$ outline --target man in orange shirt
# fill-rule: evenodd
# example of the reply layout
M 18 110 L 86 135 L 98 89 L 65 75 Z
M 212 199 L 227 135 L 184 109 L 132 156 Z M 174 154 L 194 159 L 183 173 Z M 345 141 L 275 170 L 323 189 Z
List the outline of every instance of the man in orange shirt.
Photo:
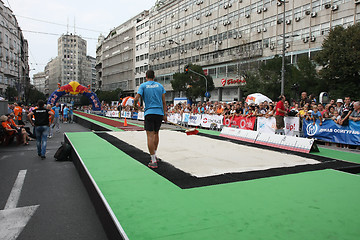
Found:
M 1 124 L 5 131 L 7 136 L 6 135 L 5 141 L 5 145 L 6 145 L 13 140 L 14 136 L 17 136 L 17 141 L 19 142 L 20 140 L 19 135 L 17 135 L 18 131 L 16 129 L 12 128 L 9 121 L 8 122 L 8 117 L 4 115 L 3 114 L 0 118 L 0 120 Z
M 10 125 L 11 128 L 16 129 L 19 136 L 21 136 L 21 139 L 24 145 L 28 145 L 29 143 L 28 144 L 29 137 L 24 127 L 24 125 L 17 125 L 14 120 L 14 113 L 10 113 L 12 114 L 9 114 L 8 120 L 7 120 Z M 20 144 L 20 142 L 17 143 Z
M 22 120 L 22 109 L 19 105 L 18 103 L 14 103 L 15 107 L 14 108 L 15 120 L 17 120 L 17 123 L 20 125 L 25 125 L 23 121 Z

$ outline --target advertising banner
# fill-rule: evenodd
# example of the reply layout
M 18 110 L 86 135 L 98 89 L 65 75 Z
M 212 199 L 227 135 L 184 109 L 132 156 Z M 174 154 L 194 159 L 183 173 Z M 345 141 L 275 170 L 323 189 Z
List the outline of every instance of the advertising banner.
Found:
M 144 120 L 145 116 L 144 117 L 144 112 L 138 112 L 138 118 L 136 119 L 140 120 Z
M 345 144 L 356 145 L 360 145 L 360 122 L 355 122 L 350 120 L 348 126 L 342 126 L 337 124 L 331 120 L 326 120 L 322 122 L 322 126 L 320 126 L 318 119 L 315 125 L 313 125 L 313 121 L 309 121 L 303 120 L 303 128 L 304 136 L 314 138 L 325 141 L 329 142 Z
M 275 133 L 276 126 L 276 122 L 275 117 L 271 117 L 267 118 L 263 117 L 258 117 L 257 120 L 257 131 L 261 132 L 270 133 Z M 294 135 L 294 131 L 299 131 L 300 126 L 299 117 L 285 117 L 284 120 L 285 124 L 285 128 L 284 129 L 285 135 L 289 135 L 292 136 Z
M 211 124 L 214 123 L 218 126 L 215 127 L 220 128 L 223 122 L 223 116 L 215 115 L 204 114 L 202 115 L 201 126 L 206 128 L 210 128 Z
M 190 117 L 190 113 L 183 113 L 182 118 L 182 122 L 187 123 L 189 122 Z
M 170 114 L 172 115 L 168 115 L 167 118 L 168 121 L 173 123 L 177 123 L 176 124 L 180 121 L 181 121 L 181 115 L 179 114 Z
M 234 126 L 238 126 L 240 129 L 253 130 L 254 130 L 255 123 L 256 117 L 247 117 L 237 116 L 239 117 L 228 118 L 224 119 L 224 125 L 226 125 L 228 127 Z
M 131 118 L 135 120 L 139 119 L 138 118 L 138 113 L 136 112 L 132 112 L 132 117 Z
M 107 111 L 105 114 L 106 118 L 107 117 L 119 118 L 119 111 Z
M 131 112 L 125 111 L 121 111 L 121 118 L 131 118 Z
M 190 115 L 190 116 L 188 124 L 192 126 L 200 126 L 201 122 L 201 114 L 197 114 L 193 115 Z

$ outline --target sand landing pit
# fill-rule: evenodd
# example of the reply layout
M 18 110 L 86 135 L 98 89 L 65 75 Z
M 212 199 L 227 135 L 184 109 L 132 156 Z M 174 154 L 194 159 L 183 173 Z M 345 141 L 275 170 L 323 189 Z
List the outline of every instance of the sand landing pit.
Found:
M 159 148 L 157 152 L 158 157 L 179 169 L 196 177 L 206 177 L 229 173 L 234 173 L 254 171 L 285 167 L 289 167 L 312 164 L 317 164 L 321 162 L 312 159 L 270 150 L 263 149 L 236 144 L 225 140 L 223 141 L 197 135 L 192 135 L 188 136 L 184 133 L 175 131 L 165 130 L 160 130 L 160 141 Z M 145 152 L 148 152 L 146 141 L 146 131 L 129 131 L 127 132 L 109 132 L 108 134 L 113 136 Z

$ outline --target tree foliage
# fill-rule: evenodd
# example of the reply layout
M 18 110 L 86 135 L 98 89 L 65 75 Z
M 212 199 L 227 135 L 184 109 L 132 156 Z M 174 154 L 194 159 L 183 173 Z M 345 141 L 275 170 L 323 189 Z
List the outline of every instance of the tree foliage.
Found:
M 105 101 L 107 103 L 111 103 L 111 101 L 119 101 L 120 97 L 123 95 L 123 91 L 119 88 L 116 89 L 112 91 L 103 91 L 99 90 L 95 92 L 100 101 Z M 85 103 L 85 100 L 84 101 Z
M 333 98 L 340 98 L 345 96 L 349 96 L 355 98 L 359 96 L 358 92 L 360 88 L 360 25 L 359 23 L 345 28 L 341 26 L 337 26 L 331 30 L 328 36 L 324 41 L 322 45 L 322 49 L 316 56 L 316 61 L 322 68 L 320 71 L 320 75 L 322 79 L 321 86 L 324 90 L 328 91 Z
M 298 100 L 301 91 L 306 91 L 317 94 L 319 93 L 318 86 L 319 79 L 316 70 L 316 66 L 308 57 L 304 56 L 298 59 L 297 65 L 292 65 L 285 58 L 285 70 L 284 93 L 287 98 Z M 272 59 L 268 60 L 261 65 L 257 72 L 246 72 L 246 79 L 247 83 L 244 89 L 245 95 L 258 92 L 263 94 L 273 99 L 277 99 L 281 92 L 281 77 L 282 59 L 280 56 L 276 56 Z
M 17 92 L 16 88 L 8 86 L 6 89 L 6 95 L 7 99 L 11 102 L 11 101 L 15 101 L 17 96 L 18 96 L 18 90 Z
M 30 103 L 35 104 L 39 101 L 37 100 L 46 100 L 46 98 L 45 94 L 39 91 L 32 85 L 30 85 L 28 91 L 28 95 L 27 102 Z
M 170 82 L 174 91 L 184 92 L 187 98 L 195 99 L 199 97 L 204 97 L 206 90 L 206 82 L 204 78 L 190 71 L 187 74 L 183 73 L 175 73 L 173 76 L 174 80 Z M 193 71 L 194 71 L 206 77 L 207 81 L 207 91 L 209 92 L 213 90 L 215 88 L 213 80 L 211 76 L 205 76 L 201 66 L 197 65 L 189 64 L 189 68 Z

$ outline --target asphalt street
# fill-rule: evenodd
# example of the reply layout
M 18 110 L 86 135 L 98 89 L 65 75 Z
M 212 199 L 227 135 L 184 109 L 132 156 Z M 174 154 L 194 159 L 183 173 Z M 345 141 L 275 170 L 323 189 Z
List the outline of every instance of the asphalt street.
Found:
M 42 160 L 37 154 L 35 141 L 31 141 L 29 146 L 17 145 L 15 142 L 8 146 L 0 146 L 0 226 L 0 239 L 37 240 L 66 240 L 71 239 L 82 240 L 100 240 L 107 239 L 106 235 L 89 197 L 72 162 L 59 162 L 54 159 L 54 154 L 64 140 L 63 132 L 83 132 L 89 130 L 75 123 L 73 124 L 61 124 L 60 133 L 55 133 L 53 138 L 48 140 L 46 159 Z M 22 188 L 16 188 L 13 184 L 21 182 L 18 176 L 21 169 L 23 174 L 23 183 Z M 16 193 L 19 194 L 18 200 L 12 208 L 8 207 L 11 199 L 16 199 Z M 16 228 L 22 232 L 16 237 L 16 230 L 10 228 Z M 26 210 L 28 206 L 34 206 L 33 208 Z M 16 238 L 10 238 L 12 234 Z M 30 214 L 30 210 L 35 212 Z M 22 226 L 14 226 L 17 224 Z

